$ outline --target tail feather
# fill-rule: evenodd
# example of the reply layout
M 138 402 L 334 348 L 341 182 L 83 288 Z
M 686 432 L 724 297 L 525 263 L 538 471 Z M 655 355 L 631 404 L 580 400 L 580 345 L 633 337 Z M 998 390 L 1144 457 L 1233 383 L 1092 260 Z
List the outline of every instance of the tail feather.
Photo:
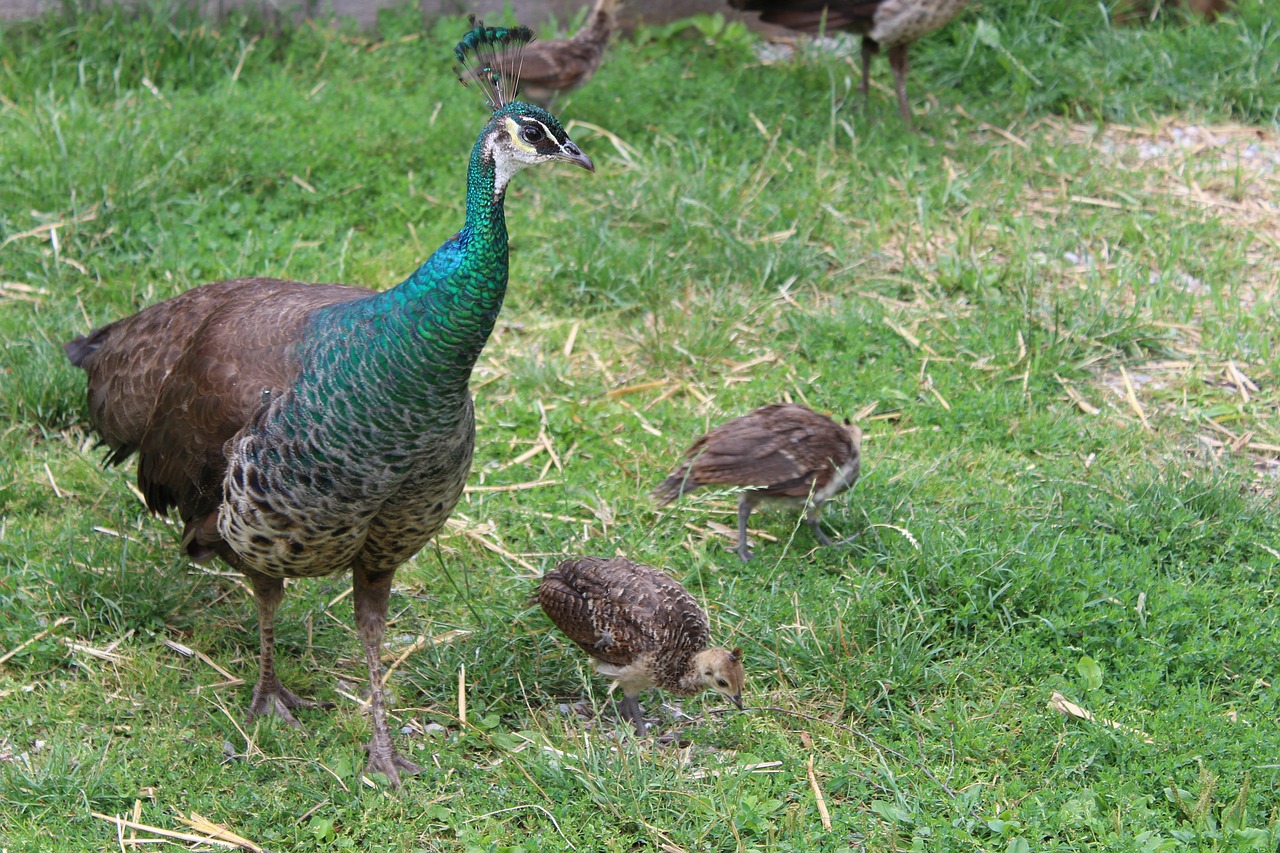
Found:
M 688 492 L 698 488 L 701 484 L 691 479 L 688 465 L 684 464 L 657 486 L 651 493 L 658 506 L 665 506 Z
M 63 345 L 64 351 L 71 362 L 74 366 L 87 369 L 87 363 L 97 351 L 106 337 L 109 326 L 103 326 L 85 335 L 79 336 Z

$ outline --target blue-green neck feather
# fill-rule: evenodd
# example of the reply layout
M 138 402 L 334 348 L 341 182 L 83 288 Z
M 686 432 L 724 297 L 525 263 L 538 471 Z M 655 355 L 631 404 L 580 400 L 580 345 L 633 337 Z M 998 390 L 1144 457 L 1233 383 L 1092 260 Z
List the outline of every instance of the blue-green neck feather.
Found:
M 482 141 L 492 128 L 491 123 L 474 146 L 469 163 L 464 227 L 430 256 L 413 274 L 395 288 L 352 303 L 335 306 L 316 316 L 311 351 L 301 353 L 305 373 L 334 374 L 313 385 L 304 374 L 297 387 L 346 387 L 372 405 L 382 405 L 428 413 L 440 426 L 463 410 L 469 376 L 495 324 L 505 295 L 508 279 L 508 242 L 502 193 L 495 193 L 496 168 Z

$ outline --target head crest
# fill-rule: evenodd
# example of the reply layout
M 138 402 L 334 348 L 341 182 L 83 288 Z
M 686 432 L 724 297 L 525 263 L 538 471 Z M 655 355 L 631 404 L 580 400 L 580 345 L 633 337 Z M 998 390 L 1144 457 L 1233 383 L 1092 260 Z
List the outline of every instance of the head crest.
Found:
M 532 31 L 525 26 L 505 27 L 487 27 L 473 15 L 469 19 L 472 28 L 455 47 L 455 55 L 460 65 L 455 71 L 464 86 L 472 80 L 476 81 L 486 96 L 486 102 L 495 112 L 515 100 L 524 46 L 534 39 Z

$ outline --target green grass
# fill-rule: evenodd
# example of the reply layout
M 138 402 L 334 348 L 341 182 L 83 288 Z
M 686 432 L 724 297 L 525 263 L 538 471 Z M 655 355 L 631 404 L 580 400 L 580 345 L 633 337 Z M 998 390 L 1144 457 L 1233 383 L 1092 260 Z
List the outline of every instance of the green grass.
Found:
M 309 737 L 269 721 L 243 728 L 249 688 L 166 643 L 189 647 L 241 680 L 257 674 L 252 599 L 232 575 L 181 561 L 175 528 L 145 515 L 126 470 L 104 470 L 86 427 L 82 375 L 65 362 L 59 344 L 91 326 L 212 279 L 259 274 L 392 286 L 461 223 L 463 162 L 485 115 L 449 72 L 457 18 L 423 31 L 414 7 L 384 14 L 377 36 L 240 18 L 203 26 L 180 10 L 138 15 L 89 11 L 0 30 L 0 410 L 0 656 L 0 794 L 0 847 L 16 851 L 114 848 L 117 830 L 94 811 L 178 831 L 197 812 L 270 849 L 457 850 L 1276 850 L 1279 837 L 1280 524 L 1276 515 L 1278 240 L 1275 221 L 1280 42 L 1262 0 L 1209 27 L 1166 16 L 1150 27 L 1113 27 L 1102 4 L 1034 0 L 978 4 L 912 50 L 916 132 L 903 131 L 879 61 L 868 116 L 856 101 L 856 55 L 760 66 L 751 35 L 709 17 L 620 41 L 594 82 L 556 108 L 599 167 L 595 177 L 551 168 L 517 177 L 508 202 L 513 288 L 475 377 L 480 439 L 472 485 L 542 487 L 471 492 L 447 533 L 398 573 L 387 646 L 394 656 L 420 635 L 441 640 L 409 655 L 392 676 L 398 744 L 432 770 L 394 794 L 361 778 L 366 727 L 353 702 L 363 678 L 344 577 L 291 584 L 277 624 L 282 676 L 297 692 L 339 703 L 337 711 L 302 715 Z M 708 607 L 717 640 L 746 649 L 749 713 L 726 713 L 714 697 L 683 701 L 685 750 L 612 737 L 559 706 L 607 702 L 605 686 L 527 600 L 535 576 L 566 553 L 621 553 L 671 569 Z M 700 493 L 659 512 L 645 496 L 698 431 L 782 396 L 837 414 L 864 414 L 864 478 L 824 516 L 852 545 L 822 550 L 792 515 L 755 515 L 756 560 L 744 565 L 726 548 L 733 496 Z M 1065 718 L 1047 705 L 1054 691 L 1123 728 Z M 1194 124 L 1226 141 L 1190 155 L 1174 138 Z M 810 760 L 833 825 L 823 829 L 807 769 Z M 459 673 L 465 670 L 469 722 L 457 721 Z

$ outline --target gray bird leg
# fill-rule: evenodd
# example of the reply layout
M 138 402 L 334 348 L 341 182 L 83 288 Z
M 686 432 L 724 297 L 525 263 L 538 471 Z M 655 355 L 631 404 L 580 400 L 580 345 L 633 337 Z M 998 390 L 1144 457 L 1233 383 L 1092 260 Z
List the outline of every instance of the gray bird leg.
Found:
M 900 113 L 905 121 L 910 124 L 912 117 L 907 98 L 906 89 L 906 77 L 908 66 L 907 47 L 904 43 L 889 48 L 889 61 L 893 73 Z
M 246 719 L 250 721 L 259 716 L 278 716 L 292 726 L 302 728 L 289 709 L 298 708 L 331 708 L 333 703 L 321 703 L 300 698 L 281 684 L 274 669 L 274 613 L 283 596 L 283 579 L 262 574 L 258 572 L 240 567 L 252 583 L 258 614 L 260 637 L 260 672 Z
M 869 88 L 870 68 L 873 55 L 878 52 L 878 44 L 865 36 L 861 40 L 861 78 L 859 90 L 863 100 L 863 111 L 869 110 Z
M 621 715 L 633 724 L 637 732 L 638 737 L 645 737 L 647 733 L 647 728 L 637 696 L 625 696 L 618 704 L 618 708 Z
M 814 508 L 805 513 L 804 522 L 811 528 L 815 536 L 822 545 L 826 546 L 830 546 L 834 544 L 821 528 L 820 523 L 820 511 Z
M 741 560 L 745 562 L 752 558 L 752 552 L 748 545 L 747 525 L 749 517 L 755 504 L 747 496 L 746 491 L 739 496 L 738 515 L 738 524 L 739 542 L 736 551 Z
M 368 757 L 366 772 L 384 773 L 393 787 L 400 787 L 400 773 L 419 774 L 424 769 L 398 754 L 391 740 L 387 720 L 383 687 L 383 673 L 380 656 L 385 627 L 388 602 L 394 571 L 370 572 L 357 566 L 353 572 L 353 594 L 356 626 L 364 650 L 369 671 L 369 704 L 372 721 L 373 735 L 367 747 Z

